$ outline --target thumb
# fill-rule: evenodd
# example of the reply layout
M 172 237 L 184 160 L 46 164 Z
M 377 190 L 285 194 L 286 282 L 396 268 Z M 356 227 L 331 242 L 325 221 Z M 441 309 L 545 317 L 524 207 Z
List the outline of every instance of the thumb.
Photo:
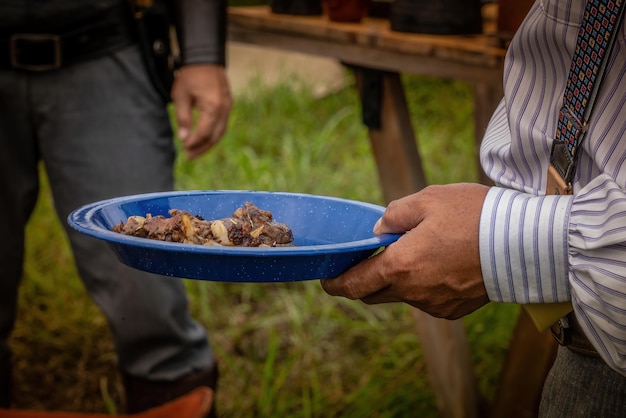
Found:
M 377 235 L 388 233 L 403 233 L 412 229 L 418 225 L 423 218 L 423 212 L 418 204 L 420 196 L 416 193 L 390 202 L 382 216 L 374 225 L 373 232 Z
M 376 222 L 373 228 L 373 230 L 374 234 L 379 235 L 383 234 L 385 233 L 382 228 L 381 224 L 382 222 L 382 218 L 379 218 Z

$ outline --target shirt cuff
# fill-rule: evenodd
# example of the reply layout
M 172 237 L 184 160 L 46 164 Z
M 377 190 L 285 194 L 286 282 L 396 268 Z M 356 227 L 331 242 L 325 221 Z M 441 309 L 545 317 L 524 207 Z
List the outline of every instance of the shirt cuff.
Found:
M 481 265 L 484 283 L 491 301 L 518 303 L 522 304 L 535 303 L 565 302 L 570 300 L 570 288 L 568 278 L 568 238 L 567 234 L 572 196 L 536 196 L 494 186 L 487 194 L 481 214 L 479 242 Z

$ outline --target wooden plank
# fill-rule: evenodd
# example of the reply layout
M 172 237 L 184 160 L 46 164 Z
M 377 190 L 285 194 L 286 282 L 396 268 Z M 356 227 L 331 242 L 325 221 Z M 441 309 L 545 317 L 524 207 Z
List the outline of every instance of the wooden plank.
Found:
M 436 56 L 423 56 L 417 57 L 407 53 L 397 53 L 381 48 L 370 48 L 352 44 L 339 44 L 322 40 L 296 36 L 287 36 L 279 33 L 262 31 L 231 25 L 229 29 L 229 38 L 234 41 L 246 43 L 264 47 L 268 47 L 337 59 L 345 63 L 353 64 L 375 69 L 398 72 L 414 73 L 436 77 L 451 78 L 475 83 L 492 83 L 496 80 L 501 79 L 502 74 L 501 67 L 483 67 L 480 62 L 471 64 L 452 60 L 448 61 Z
M 399 54 L 409 54 L 414 56 L 435 57 L 453 62 L 495 68 L 499 67 L 505 51 L 499 47 L 497 37 L 489 35 L 461 36 L 448 36 L 405 33 L 391 30 L 388 20 L 368 18 L 359 23 L 332 22 L 325 16 L 293 16 L 273 14 L 267 6 L 257 7 L 230 7 L 229 12 L 229 28 L 240 30 L 244 29 L 286 35 L 299 39 L 320 40 L 340 46 L 352 45 L 372 49 L 381 49 Z

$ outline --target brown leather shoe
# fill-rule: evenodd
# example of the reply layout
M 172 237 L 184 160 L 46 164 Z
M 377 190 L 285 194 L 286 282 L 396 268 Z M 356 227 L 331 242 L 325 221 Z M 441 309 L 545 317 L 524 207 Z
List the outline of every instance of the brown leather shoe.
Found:
M 138 378 L 127 375 L 123 376 L 126 398 L 126 412 L 130 414 L 141 412 L 159 405 L 179 397 L 189 392 L 198 387 L 203 386 L 211 388 L 214 392 L 217 390 L 218 372 L 217 364 L 214 365 L 203 371 L 187 375 L 174 381 L 152 381 Z M 207 418 L 216 418 L 215 404 L 213 403 Z

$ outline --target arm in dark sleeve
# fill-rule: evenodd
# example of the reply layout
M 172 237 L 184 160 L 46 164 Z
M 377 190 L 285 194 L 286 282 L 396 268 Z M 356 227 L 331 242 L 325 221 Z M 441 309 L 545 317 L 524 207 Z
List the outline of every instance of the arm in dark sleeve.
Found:
M 214 64 L 225 66 L 226 33 L 227 17 L 226 11 L 227 5 L 227 0 L 173 0 L 176 17 L 177 34 L 181 57 L 180 65 L 199 64 Z

